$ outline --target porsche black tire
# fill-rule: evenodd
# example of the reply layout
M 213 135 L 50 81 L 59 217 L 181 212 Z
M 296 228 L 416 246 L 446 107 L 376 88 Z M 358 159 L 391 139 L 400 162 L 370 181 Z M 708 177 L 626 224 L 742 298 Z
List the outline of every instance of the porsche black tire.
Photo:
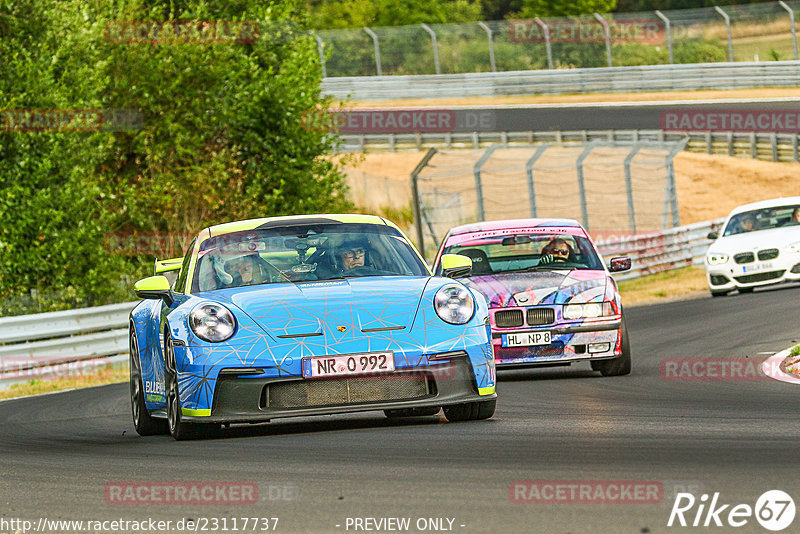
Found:
M 220 424 L 198 423 L 190 423 L 182 421 L 175 357 L 171 338 L 165 331 L 165 389 L 167 408 L 167 425 L 170 435 L 176 440 L 189 440 L 210 437 L 218 433 L 220 428 Z
M 129 341 L 130 395 L 132 416 L 135 429 L 138 434 L 142 436 L 146 436 L 164 434 L 168 433 L 167 420 L 152 417 L 146 407 L 141 368 L 139 359 L 138 342 L 132 326 L 130 329 Z
M 712 297 L 716 297 L 727 296 L 730 292 L 730 290 L 727 290 L 723 291 L 711 291 L 711 293 Z
M 491 400 L 466 403 L 448 406 L 443 407 L 445 417 L 451 422 L 453 422 L 488 419 L 493 416 L 496 406 L 496 398 Z
M 394 409 L 384 410 L 384 413 L 387 418 L 412 417 L 432 416 L 438 414 L 441 408 L 437 407 L 431 407 L 429 408 L 416 408 Z
M 631 361 L 631 352 L 627 329 L 624 320 L 622 323 L 622 345 L 621 343 L 622 355 L 612 359 L 590 361 L 592 370 L 599 371 L 604 376 L 620 376 L 630 374 L 632 366 Z

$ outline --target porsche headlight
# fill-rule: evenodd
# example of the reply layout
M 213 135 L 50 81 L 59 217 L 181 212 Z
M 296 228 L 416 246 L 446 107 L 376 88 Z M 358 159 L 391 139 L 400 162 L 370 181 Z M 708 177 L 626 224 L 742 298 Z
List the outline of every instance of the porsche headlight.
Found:
M 470 292 L 462 286 L 456 285 L 448 285 L 438 290 L 434 298 L 434 307 L 439 317 L 446 322 L 452 324 L 466 324 L 472 317 L 475 310 L 475 302 Z
M 226 340 L 232 336 L 235 330 L 236 322 L 232 313 L 225 307 L 221 305 L 213 303 L 201 303 L 194 308 L 190 314 L 189 321 L 191 328 L 197 336 L 204 340 L 211 342 L 221 342 Z
M 713 253 L 708 253 L 706 260 L 709 265 L 718 265 L 726 263 L 729 259 L 729 256 L 725 254 Z
M 581 304 L 568 304 L 563 306 L 562 315 L 564 319 L 568 320 L 592 318 L 597 318 L 605 316 L 612 316 L 616 314 L 610 301 L 601 302 L 597 302 Z

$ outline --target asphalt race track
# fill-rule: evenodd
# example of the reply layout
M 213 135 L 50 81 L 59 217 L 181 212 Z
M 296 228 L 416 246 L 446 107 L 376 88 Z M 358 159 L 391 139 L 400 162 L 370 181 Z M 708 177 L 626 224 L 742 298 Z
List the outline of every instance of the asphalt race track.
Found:
M 760 494 L 776 488 L 800 498 L 798 386 L 776 381 L 719 380 L 707 382 L 663 379 L 659 369 L 663 358 L 763 358 L 800 340 L 798 317 L 799 287 L 789 286 L 752 293 L 627 309 L 627 317 L 634 357 L 634 372 L 628 377 L 602 378 L 587 366 L 501 372 L 498 409 L 493 419 L 483 422 L 448 424 L 436 416 L 398 421 L 385 419 L 381 413 L 296 420 L 227 429 L 219 439 L 197 442 L 176 442 L 166 436 L 140 438 L 131 427 L 127 383 L 0 403 L 0 500 L 3 518 L 96 520 L 100 519 L 278 517 L 277 532 L 355 532 L 353 518 L 410 517 L 410 532 L 416 532 L 419 518 L 446 518 L 437 531 L 511 533 L 652 532 L 730 532 L 732 527 L 666 528 L 676 488 L 686 487 L 695 494 L 720 492 L 719 503 L 755 505 Z M 160 481 L 254 482 L 259 488 L 259 503 L 249 505 L 157 506 L 107 504 L 104 494 L 107 483 Z M 663 486 L 662 502 L 593 504 L 511 502 L 509 485 L 517 481 L 651 481 Z M 736 532 L 767 532 L 752 518 Z M 800 516 L 786 532 L 796 531 Z M 686 517 L 693 521 L 697 506 Z

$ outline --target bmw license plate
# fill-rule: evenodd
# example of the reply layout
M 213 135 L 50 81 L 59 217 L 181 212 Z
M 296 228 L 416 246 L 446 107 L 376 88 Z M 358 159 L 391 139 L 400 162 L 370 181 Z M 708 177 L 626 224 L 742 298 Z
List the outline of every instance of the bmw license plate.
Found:
M 502 335 L 502 343 L 504 347 L 526 346 L 543 345 L 547 345 L 551 344 L 551 332 L 547 331 L 539 331 L 535 332 L 511 333 Z
M 345 376 L 375 374 L 393 372 L 395 369 L 393 351 L 380 352 L 312 357 L 302 359 L 302 372 L 304 378 L 340 377 Z
M 769 262 L 761 262 L 759 263 L 743 265 L 742 270 L 743 273 L 750 273 L 767 270 L 773 270 L 773 263 Z

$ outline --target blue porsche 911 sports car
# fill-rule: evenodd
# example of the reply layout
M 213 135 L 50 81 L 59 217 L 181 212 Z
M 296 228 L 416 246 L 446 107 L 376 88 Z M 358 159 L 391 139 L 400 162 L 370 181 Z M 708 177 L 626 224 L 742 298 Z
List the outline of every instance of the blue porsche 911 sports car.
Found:
M 495 410 L 495 367 L 486 299 L 455 279 L 470 273 L 471 259 L 454 254 L 442 259 L 442 276 L 433 277 L 421 256 L 398 227 L 381 217 L 357 215 L 317 215 L 257 219 L 205 228 L 192 240 L 184 259 L 156 262 L 156 275 L 137 282 L 134 290 L 142 300 L 130 316 L 130 389 L 134 426 L 141 436 L 168 432 L 176 439 L 199 437 L 226 424 L 264 422 L 274 418 L 381 410 L 389 417 L 435 415 L 441 407 L 450 421 L 490 418 Z M 169 273 L 179 272 L 172 285 L 167 279 Z

